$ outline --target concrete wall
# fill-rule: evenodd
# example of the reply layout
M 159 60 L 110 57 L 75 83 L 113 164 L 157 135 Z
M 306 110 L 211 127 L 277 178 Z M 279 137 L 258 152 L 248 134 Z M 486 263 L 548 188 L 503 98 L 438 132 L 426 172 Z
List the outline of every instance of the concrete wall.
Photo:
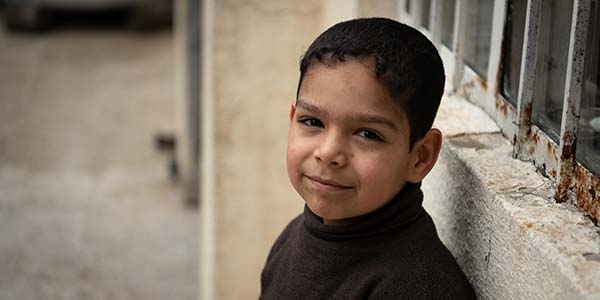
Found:
M 485 113 L 464 100 L 453 96 L 445 96 L 435 125 L 446 134 L 440 159 L 430 175 L 424 180 L 425 206 L 434 219 L 441 238 L 453 253 L 476 289 L 480 299 L 600 299 L 600 229 L 572 205 L 553 203 L 553 183 L 536 172 L 534 165 L 511 158 L 512 146 L 502 135 Z M 462 122 L 460 117 L 469 115 L 470 122 Z
M 299 58 L 322 28 L 322 1 L 264 0 L 235 1 L 231 0 L 205 1 L 203 123 L 203 174 L 201 207 L 203 236 L 201 242 L 203 262 L 201 266 L 203 279 L 202 299 L 254 299 L 258 297 L 260 273 L 271 245 L 284 226 L 301 211 L 303 204 L 289 183 L 285 167 L 285 155 L 289 110 L 296 91 Z

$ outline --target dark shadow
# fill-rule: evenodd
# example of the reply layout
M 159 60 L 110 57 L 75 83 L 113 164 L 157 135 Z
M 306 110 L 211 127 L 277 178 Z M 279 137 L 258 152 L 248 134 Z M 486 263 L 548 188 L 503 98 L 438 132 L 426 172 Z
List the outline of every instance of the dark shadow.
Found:
M 170 30 L 172 27 L 172 7 L 158 11 L 148 11 L 140 8 L 130 7 L 91 10 L 71 9 L 41 8 L 36 11 L 36 16 L 35 21 L 27 20 L 22 20 L 19 9 L 15 9 L 5 5 L 1 10 L 4 26 L 8 29 L 14 32 L 35 34 L 38 33 L 48 33 L 54 31 L 67 30 L 71 29 L 95 31 L 118 31 L 127 30 L 139 32 L 153 32 L 161 30 Z

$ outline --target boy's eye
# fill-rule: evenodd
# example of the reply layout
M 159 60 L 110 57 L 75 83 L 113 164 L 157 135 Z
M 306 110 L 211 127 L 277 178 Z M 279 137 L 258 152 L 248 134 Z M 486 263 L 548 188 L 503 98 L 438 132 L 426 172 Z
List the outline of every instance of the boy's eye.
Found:
M 319 120 L 314 118 L 303 118 L 298 121 L 308 127 L 318 127 L 322 128 L 324 127 L 323 123 Z
M 383 141 L 383 140 L 380 135 L 370 130 L 363 129 L 358 131 L 357 134 L 358 135 L 367 139 L 377 141 Z

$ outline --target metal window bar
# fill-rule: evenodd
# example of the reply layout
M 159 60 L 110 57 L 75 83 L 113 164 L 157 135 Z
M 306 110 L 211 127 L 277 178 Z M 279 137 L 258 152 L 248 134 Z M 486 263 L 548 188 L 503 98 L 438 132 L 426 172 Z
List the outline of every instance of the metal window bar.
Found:
M 575 146 L 577 130 L 579 123 L 580 100 L 582 96 L 582 88 L 586 51 L 588 26 L 590 11 L 590 0 L 576 0 L 574 4 L 571 26 L 567 70 L 567 79 L 565 85 L 565 91 L 560 137 L 560 141 L 558 149 L 559 157 L 557 187 L 555 198 L 558 202 L 566 202 L 569 198 L 569 191 L 573 184 L 575 161 Z
M 467 6 L 469 0 L 457 0 L 456 3 L 454 29 L 454 40 L 452 44 L 452 50 L 455 54 L 454 69 L 453 74 L 454 74 L 452 82 L 453 84 L 453 91 L 456 92 L 460 86 L 464 75 L 464 71 L 465 65 L 463 58 L 464 54 L 465 38 L 465 30 L 466 24 L 465 20 L 467 15 L 466 5 Z
M 413 24 L 413 27 L 417 27 L 418 28 L 422 31 L 425 29 L 422 25 L 422 19 L 424 6 L 422 1 L 418 1 L 406 0 L 408 1 L 412 1 L 411 6 L 412 11 L 411 12 Z
M 517 97 L 518 116 L 515 121 L 518 125 L 517 134 L 512 138 L 515 142 L 513 150 L 513 156 L 525 161 L 531 161 L 538 169 L 543 174 L 553 179 L 557 179 L 558 159 L 557 151 L 558 145 L 537 125 L 533 124 L 532 120 L 533 114 L 534 98 L 540 96 L 536 94 L 538 84 L 544 84 L 538 81 L 539 64 L 543 63 L 542 58 L 540 56 L 543 50 L 538 46 L 542 44 L 543 16 L 545 9 L 550 9 L 543 0 L 528 0 L 526 16 L 526 28 L 524 36 L 521 73 L 519 91 Z
M 522 58 L 522 65 L 520 73 L 519 86 L 517 97 L 517 113 L 515 123 L 517 127 L 513 140 L 514 141 L 513 156 L 518 159 L 526 161 L 532 159 L 530 153 L 533 153 L 533 147 L 536 146 L 532 143 L 531 136 L 532 126 L 531 121 L 534 90 L 536 75 L 536 67 L 538 54 L 538 50 L 542 8 L 542 0 L 528 0 L 527 5 L 526 20 L 525 22 L 526 26 L 524 36 Z
M 442 21 L 442 13 L 441 6 L 443 0 L 431 0 L 429 19 L 429 22 L 431 30 L 431 39 L 436 47 L 440 48 L 441 43 Z
M 516 129 L 514 122 L 515 117 L 517 113 L 515 107 L 508 102 L 501 94 L 502 84 L 502 67 L 504 54 L 503 53 L 504 49 L 503 45 L 509 38 L 504 36 L 505 32 L 505 27 L 507 16 L 507 1 L 503 0 L 495 0 L 494 2 L 490 50 L 488 71 L 487 75 L 488 85 L 485 104 L 487 108 L 488 113 L 493 116 L 503 133 L 507 137 L 512 137 Z

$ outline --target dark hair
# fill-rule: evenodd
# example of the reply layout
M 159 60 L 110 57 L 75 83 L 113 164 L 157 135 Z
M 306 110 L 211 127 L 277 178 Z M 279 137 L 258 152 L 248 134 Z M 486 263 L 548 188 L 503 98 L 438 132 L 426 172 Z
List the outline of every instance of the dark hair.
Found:
M 300 75 L 297 94 L 299 93 L 303 78 L 307 71 L 314 63 L 318 62 L 328 66 L 333 66 L 339 62 L 344 62 L 347 58 L 364 59 L 373 59 L 374 76 L 384 85 L 392 98 L 406 113 L 410 129 L 410 146 L 411 150 L 416 141 L 423 137 L 431 127 L 439 106 L 444 89 L 445 79 L 443 64 L 435 46 L 422 34 L 417 30 L 407 25 L 385 18 L 364 18 L 341 22 L 331 27 L 317 37 L 303 56 L 300 63 Z

